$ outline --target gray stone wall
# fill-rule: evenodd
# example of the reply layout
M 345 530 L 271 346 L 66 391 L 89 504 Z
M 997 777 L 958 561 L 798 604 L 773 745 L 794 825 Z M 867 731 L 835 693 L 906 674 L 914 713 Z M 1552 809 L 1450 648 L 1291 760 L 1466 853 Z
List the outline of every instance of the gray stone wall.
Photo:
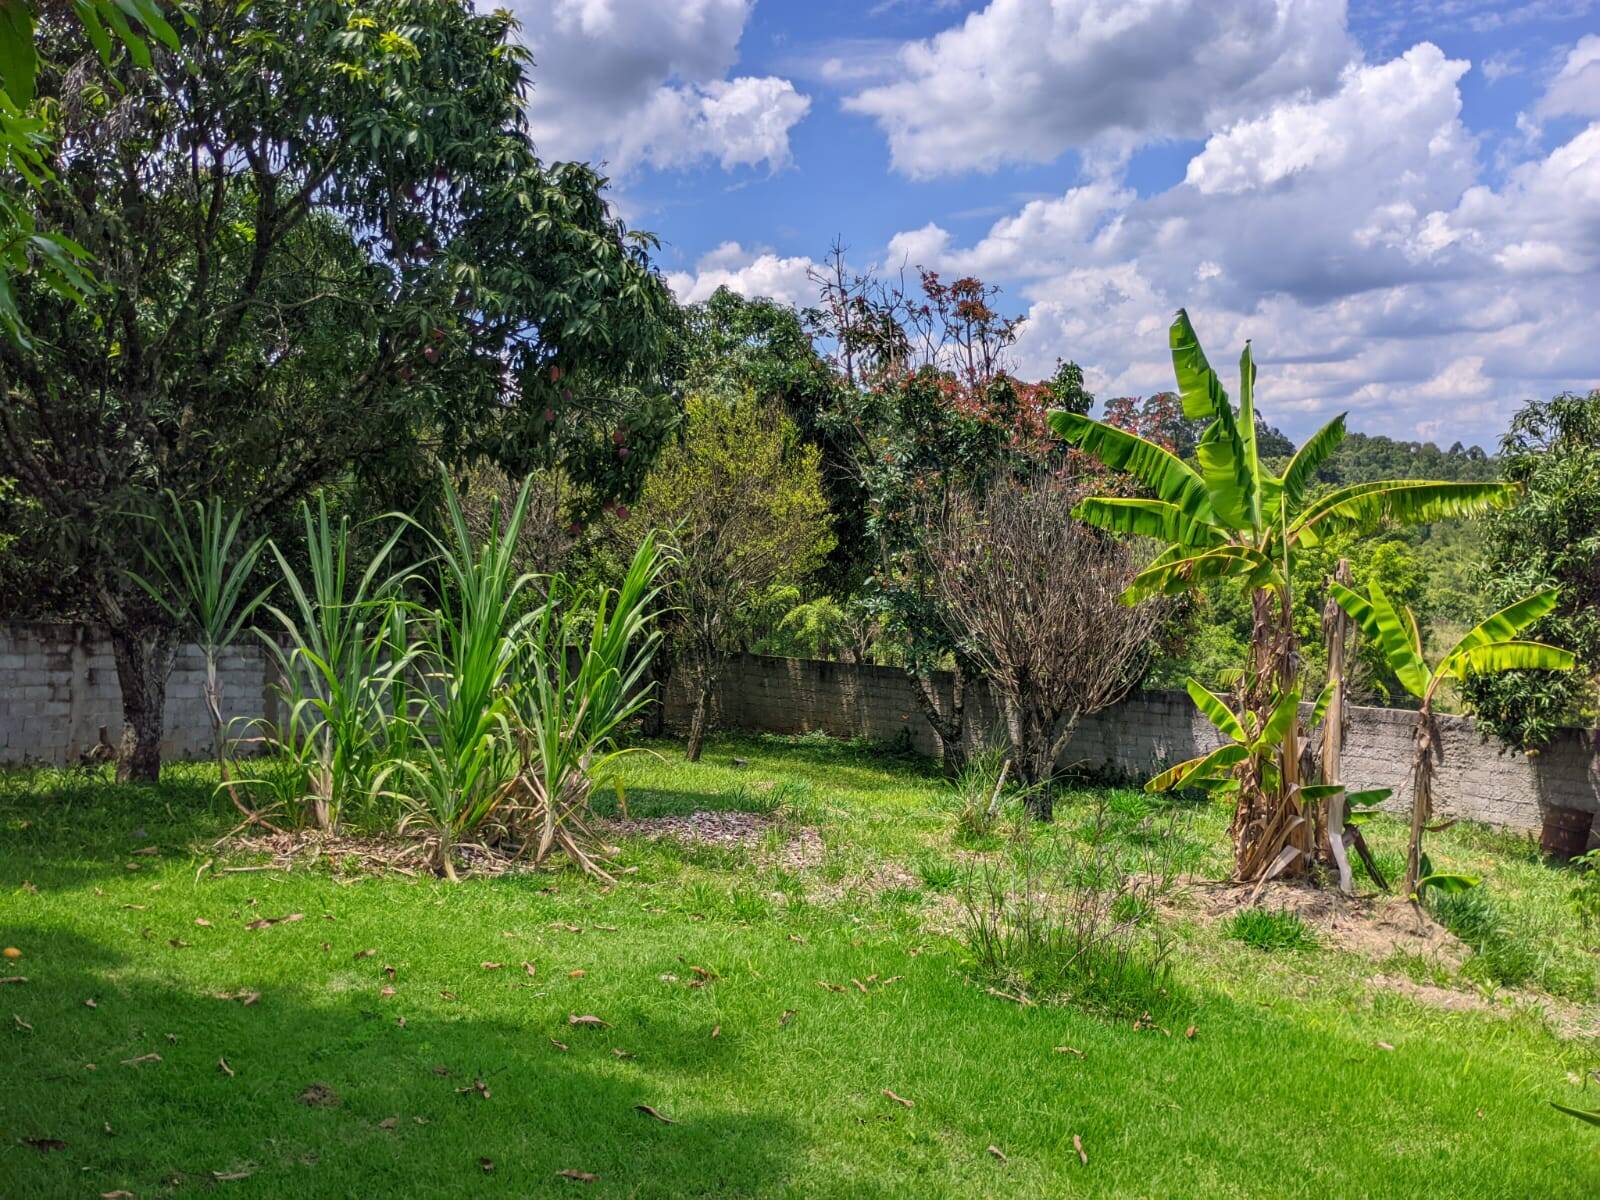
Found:
M 938 748 L 905 674 L 896 668 L 746 656 L 729 659 L 714 696 L 714 709 L 721 727 L 785 734 L 819 730 L 839 737 L 907 738 L 918 751 L 933 754 Z M 1480 735 L 1468 717 L 1438 717 L 1442 753 L 1435 781 L 1435 808 L 1443 815 L 1517 829 L 1538 829 L 1548 804 L 1600 811 L 1600 732 L 1570 730 L 1532 758 Z M 1142 780 L 1160 768 L 1216 747 L 1219 737 L 1182 692 L 1142 692 L 1114 708 L 1084 720 L 1066 748 L 1062 761 L 1102 777 Z M 1345 750 L 1344 775 L 1352 788 L 1387 787 L 1394 789 L 1391 808 L 1408 806 L 1413 712 L 1354 706 Z M 998 714 L 986 695 L 968 699 L 968 741 L 999 736 Z M 686 725 L 690 703 L 681 679 L 669 686 L 667 720 L 671 728 Z M 950 680 L 940 682 L 948 698 Z
M 40 623 L 0 626 L 0 764 L 71 764 L 99 744 L 115 745 L 121 730 L 120 694 L 109 645 L 98 632 L 85 626 Z M 781 733 L 825 732 L 835 736 L 909 740 L 911 747 L 932 755 L 938 748 L 906 676 L 898 668 L 750 656 L 728 657 L 712 700 L 717 721 L 722 728 Z M 1547 804 L 1600 811 L 1600 732 L 1567 731 L 1540 755 L 1530 758 L 1482 737 L 1466 717 L 1439 717 L 1442 757 L 1436 780 L 1436 807 L 1444 814 L 1510 828 L 1537 829 Z M 1216 746 L 1217 735 L 1181 692 L 1145 692 L 1082 723 L 1066 749 L 1063 761 L 1099 776 L 1141 780 L 1164 766 Z M 1351 787 L 1393 787 L 1396 808 L 1408 804 L 1412 714 L 1401 710 L 1353 708 L 1343 771 Z M 167 688 L 165 755 L 171 758 L 208 757 L 212 752 L 202 693 L 203 663 L 195 647 L 181 650 Z M 262 648 L 249 643 L 228 653 L 221 670 L 227 717 L 258 717 L 273 712 L 272 663 Z M 982 689 L 968 698 L 968 738 L 972 744 L 999 735 L 998 713 Z M 679 673 L 667 690 L 668 727 L 686 726 L 691 703 Z M 939 681 L 947 698 L 950 680 Z
M 121 695 L 109 641 L 93 627 L 72 624 L 26 623 L 0 626 L 0 765 L 71 765 L 101 746 L 116 746 L 122 731 Z M 182 647 L 168 681 L 163 756 L 169 759 L 204 758 L 214 753 L 203 695 L 204 661 L 197 647 Z M 247 644 L 229 651 L 219 666 L 225 719 L 256 717 L 270 711 L 272 666 L 264 647 Z

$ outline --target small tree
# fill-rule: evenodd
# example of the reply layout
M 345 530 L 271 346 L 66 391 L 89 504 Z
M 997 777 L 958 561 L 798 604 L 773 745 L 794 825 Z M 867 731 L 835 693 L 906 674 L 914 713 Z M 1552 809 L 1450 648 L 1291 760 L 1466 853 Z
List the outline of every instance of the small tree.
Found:
M 1585 395 L 1567 394 L 1527 404 L 1515 415 L 1501 446 L 1503 476 L 1524 486 L 1524 499 L 1514 508 L 1494 516 L 1488 523 L 1486 589 L 1491 602 L 1505 603 L 1532 590 L 1559 585 L 1562 599 L 1534 630 L 1540 637 L 1572 649 L 1577 667 L 1569 673 L 1514 671 L 1468 679 L 1463 690 L 1481 726 L 1514 746 L 1531 750 L 1546 744 L 1562 725 L 1588 719 L 1594 711 L 1596 674 L 1600 672 L 1600 389 Z
M 1049 789 L 1057 763 L 1080 718 L 1118 702 L 1139 679 L 1161 619 L 1150 611 L 1163 603 L 1150 600 L 1136 608 L 1121 604 L 1121 595 L 1138 570 L 1130 548 L 1074 519 L 1071 512 L 1084 493 L 1078 478 L 1039 470 L 1029 476 L 1000 478 L 977 498 L 957 491 L 946 495 L 941 510 L 930 514 L 924 542 L 930 580 L 951 633 L 983 673 L 1003 713 L 1013 766 L 1020 781 L 1037 786 L 1030 801 L 1036 815 L 1048 820 L 1053 803 Z
M 741 608 L 775 585 L 799 581 L 816 568 L 832 546 L 816 448 L 800 442 L 794 424 L 773 405 L 744 393 L 730 396 L 696 394 L 686 400 L 686 429 L 682 444 L 665 452 L 647 479 L 636 513 L 620 508 L 616 528 L 630 547 L 657 527 L 669 531 L 665 541 L 672 553 L 663 577 L 671 603 L 678 609 L 671 626 L 677 661 L 687 670 L 694 703 L 686 750 L 690 762 L 699 759 L 708 724 L 710 701 L 718 674 L 718 663 Z
M 1409 608 L 1394 605 L 1378 584 L 1370 587 L 1370 600 L 1336 582 L 1330 586 L 1331 596 L 1360 627 L 1365 637 L 1381 646 L 1401 683 L 1421 702 L 1416 723 L 1412 769 L 1413 794 L 1410 836 L 1404 894 L 1415 896 L 1423 875 L 1422 837 L 1432 814 L 1432 777 L 1439 741 L 1432 708 L 1438 688 L 1446 679 L 1461 680 L 1513 670 L 1569 671 L 1575 663 L 1572 653 L 1549 645 L 1518 639 L 1517 635 L 1554 610 L 1559 598 L 1555 588 L 1519 600 L 1472 628 L 1431 670 L 1424 659 L 1417 623 Z

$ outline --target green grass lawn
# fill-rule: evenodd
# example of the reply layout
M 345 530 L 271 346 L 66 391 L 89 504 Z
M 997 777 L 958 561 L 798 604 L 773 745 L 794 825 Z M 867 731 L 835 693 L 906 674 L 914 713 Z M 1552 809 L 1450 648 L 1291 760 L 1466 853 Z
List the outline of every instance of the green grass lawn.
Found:
M 232 823 L 204 768 L 171 768 L 161 788 L 116 787 L 93 775 L 47 772 L 0 775 L 0 941 L 23 952 L 0 970 L 28 981 L 0 986 L 5 1088 L 0 1093 L 0 1196 L 447 1196 L 1040 1196 L 1593 1197 L 1600 1194 L 1600 1132 L 1553 1111 L 1547 1101 L 1600 1108 L 1600 1040 L 1571 1030 L 1595 1023 L 1595 940 L 1563 904 L 1571 881 L 1518 839 L 1460 827 L 1433 839 L 1435 863 L 1484 875 L 1488 913 L 1455 914 L 1487 939 L 1464 965 L 1399 958 L 1384 963 L 1276 931 L 1252 945 L 1180 894 L 1158 919 L 1174 940 L 1173 977 L 1152 1027 L 1057 1004 L 1018 1005 L 985 990 L 960 939 L 962 882 L 984 862 L 1055 853 L 1084 834 L 1097 803 L 1108 803 L 1117 837 L 1150 839 L 1148 802 L 1133 792 L 1071 794 L 1048 829 L 957 847 L 948 789 L 927 765 L 883 750 L 808 739 L 721 739 L 692 767 L 666 742 L 628 768 L 632 818 L 729 808 L 771 814 L 775 825 L 757 846 L 734 848 L 622 839 L 616 888 L 567 873 L 446 882 L 318 865 L 225 872 L 264 861 L 209 848 Z M 1223 874 L 1224 812 L 1183 806 L 1158 840 L 1201 877 Z M 1490 999 L 1460 1012 L 1370 984 L 1379 972 Z M 1552 991 L 1563 1034 L 1534 1007 L 1491 991 L 1496 981 Z M 819 830 L 822 848 L 804 863 L 771 861 L 800 827 Z M 1379 853 L 1397 856 L 1399 827 L 1378 826 Z M 252 920 L 304 915 L 252 931 Z

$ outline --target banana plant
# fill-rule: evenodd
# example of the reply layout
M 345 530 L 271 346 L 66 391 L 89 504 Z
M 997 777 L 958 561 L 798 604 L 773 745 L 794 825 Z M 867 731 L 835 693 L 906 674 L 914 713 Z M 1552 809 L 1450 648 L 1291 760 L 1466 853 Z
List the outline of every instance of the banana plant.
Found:
M 1075 511 L 1078 518 L 1107 531 L 1153 537 L 1169 546 L 1133 580 L 1122 598 L 1131 604 L 1151 594 L 1177 594 L 1217 579 L 1241 579 L 1252 592 L 1253 629 L 1244 684 L 1244 705 L 1265 728 L 1279 699 L 1296 688 L 1289 560 L 1296 548 L 1313 546 L 1338 532 L 1367 530 L 1384 523 L 1420 523 L 1507 506 L 1519 496 L 1518 484 L 1399 480 L 1355 484 L 1319 494 L 1315 474 L 1345 437 L 1345 416 L 1335 417 L 1300 448 L 1280 476 L 1262 466 L 1256 441 L 1255 366 L 1248 342 L 1239 361 L 1239 403 L 1236 409 L 1200 345 L 1187 313 L 1179 310 L 1168 333 L 1172 359 L 1186 417 L 1209 420 L 1191 465 L 1160 445 L 1080 414 L 1057 410 L 1049 418 L 1054 433 L 1111 467 L 1133 474 L 1150 496 L 1086 498 Z M 1289 744 L 1299 745 L 1298 722 L 1292 713 L 1278 745 L 1261 745 L 1230 766 L 1240 783 L 1233 825 L 1236 876 L 1259 880 L 1294 846 L 1291 865 L 1304 870 L 1315 850 L 1314 822 L 1299 820 L 1298 761 Z M 1276 758 L 1275 771 L 1264 769 L 1267 758 Z
M 1424 869 L 1423 835 L 1432 816 L 1432 779 L 1438 744 L 1433 708 L 1440 688 L 1446 681 L 1460 681 L 1471 675 L 1523 669 L 1571 670 L 1575 660 L 1571 652 L 1543 643 L 1519 639 L 1517 635 L 1555 609 L 1560 589 L 1548 589 L 1529 596 L 1497 612 L 1466 633 L 1431 669 L 1425 661 L 1416 617 L 1407 606 L 1395 604 L 1375 581 L 1366 597 L 1339 583 L 1331 584 L 1330 595 L 1358 625 L 1365 637 L 1378 646 L 1403 686 L 1421 701 L 1415 730 L 1412 769 L 1413 797 L 1405 892 L 1415 899 L 1427 885 L 1449 891 L 1472 885 L 1465 877 L 1446 876 Z

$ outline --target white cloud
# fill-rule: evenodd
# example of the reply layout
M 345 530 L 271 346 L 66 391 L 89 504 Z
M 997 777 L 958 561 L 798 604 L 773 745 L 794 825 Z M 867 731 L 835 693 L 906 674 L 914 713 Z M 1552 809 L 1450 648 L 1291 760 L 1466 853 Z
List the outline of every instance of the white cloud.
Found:
M 697 260 L 694 272 L 669 272 L 666 280 L 681 303 L 704 302 L 722 285 L 746 297 L 765 297 L 797 306 L 805 306 L 816 302 L 816 289 L 807 272 L 817 265 L 812 259 L 802 256 L 785 257 L 768 250 L 747 250 L 736 241 L 727 241 Z
M 1527 398 L 1599 383 L 1589 330 L 1600 299 L 1600 121 L 1510 170 L 1496 187 L 1484 183 L 1473 136 L 1462 123 L 1458 83 L 1467 67 L 1424 42 L 1396 59 L 1347 69 L 1329 97 L 1287 100 L 1215 132 L 1192 158 L 1183 183 L 1144 199 L 1108 181 L 1094 180 L 1051 200 L 1030 202 L 968 247 L 935 224 L 901 234 L 891 244 L 917 264 L 1016 281 L 1028 310 L 1017 349 L 1019 371 L 1046 374 L 1059 355 L 1078 360 L 1101 395 L 1146 393 L 1172 386 L 1164 332 L 1174 308 L 1188 306 L 1215 361 L 1226 361 L 1251 337 L 1262 367 L 1261 396 L 1269 418 L 1303 435 L 1342 408 L 1356 409 L 1356 427 L 1379 432 L 1493 443 L 1513 406 Z
M 522 24 L 521 36 L 534 57 L 528 115 L 534 141 L 546 158 L 603 160 L 620 173 L 641 165 L 676 168 L 714 159 L 726 169 L 764 164 L 775 171 L 790 162 L 789 131 L 806 115 L 810 102 L 788 80 L 771 76 L 729 78 L 753 0 L 517 0 L 511 6 Z
M 1575 115 L 1600 118 L 1600 35 L 1587 35 L 1579 40 L 1569 53 L 1563 65 L 1550 84 L 1538 107 L 1540 116 Z
M 998 166 L 1007 162 L 1046 162 L 1070 149 L 1103 144 L 1121 148 L 1160 138 L 1203 135 L 1218 123 L 1279 98 L 1329 90 L 1355 52 L 1345 30 L 1345 0 L 992 0 L 986 7 L 931 39 L 907 43 L 899 52 L 896 77 L 847 99 L 847 108 L 874 117 L 888 136 L 895 168 L 916 178 Z

